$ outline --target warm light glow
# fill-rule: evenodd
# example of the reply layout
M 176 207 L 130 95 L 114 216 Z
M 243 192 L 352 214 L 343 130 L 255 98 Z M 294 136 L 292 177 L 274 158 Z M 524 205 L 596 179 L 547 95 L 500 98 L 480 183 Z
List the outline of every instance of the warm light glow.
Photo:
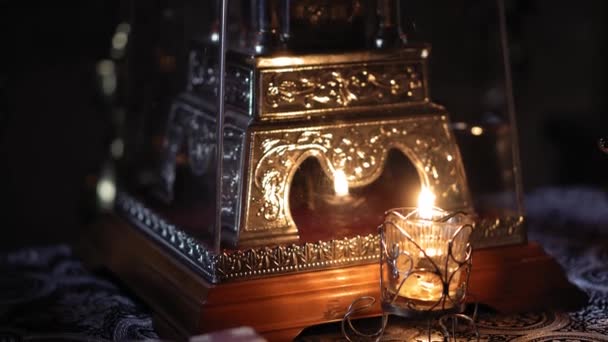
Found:
M 456 130 L 465 130 L 467 128 L 467 124 L 463 122 L 455 122 L 452 124 L 452 128 Z
M 478 126 L 472 126 L 470 130 L 472 135 L 479 136 L 483 134 L 483 128 Z
M 346 178 L 346 176 L 343 170 L 336 170 L 334 173 L 334 189 L 336 196 L 340 196 L 341 197 L 349 195 L 349 187 L 348 182 Z
M 428 257 L 432 257 L 439 256 L 440 254 L 440 250 L 436 248 L 430 247 L 426 249 L 425 252 Z
M 419 195 L 418 200 L 418 216 L 423 219 L 432 219 L 433 215 L 435 200 L 436 196 L 426 187 L 423 187 Z
M 269 61 L 272 65 L 273 66 L 277 67 L 303 63 L 303 59 L 298 57 L 275 57 L 269 60 Z
M 113 202 L 116 195 L 116 189 L 115 184 L 111 180 L 106 178 L 102 178 L 97 184 L 96 191 L 97 191 L 97 195 L 101 205 L 105 207 L 107 205 Z

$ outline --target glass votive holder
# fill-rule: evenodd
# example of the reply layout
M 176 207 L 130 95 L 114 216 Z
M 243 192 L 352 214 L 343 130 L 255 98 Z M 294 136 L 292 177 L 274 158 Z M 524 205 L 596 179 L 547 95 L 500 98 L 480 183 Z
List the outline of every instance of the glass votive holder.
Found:
M 422 213 L 418 208 L 399 208 L 386 211 L 384 223 L 380 226 L 381 244 L 381 294 L 382 308 L 385 313 L 408 317 L 463 312 L 468 280 L 470 272 L 472 248 L 469 239 L 473 229 L 473 221 L 471 217 L 461 212 L 450 213 L 438 208 Z

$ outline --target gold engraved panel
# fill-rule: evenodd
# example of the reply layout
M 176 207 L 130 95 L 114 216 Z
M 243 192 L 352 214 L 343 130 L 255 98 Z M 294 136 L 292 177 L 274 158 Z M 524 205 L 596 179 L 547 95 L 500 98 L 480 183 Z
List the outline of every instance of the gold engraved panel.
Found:
M 364 63 L 355 65 L 347 64 L 330 66 L 266 70 L 261 73 L 261 95 L 259 105 L 262 119 L 287 117 L 301 115 L 327 114 L 328 110 L 334 111 L 351 110 L 356 107 L 366 107 L 382 105 L 393 105 L 407 103 L 421 103 L 427 101 L 428 96 L 425 84 L 424 73 L 425 66 L 422 60 L 418 61 L 404 61 L 400 60 L 373 64 Z
M 448 126 L 447 115 L 421 115 L 390 119 L 346 122 L 332 125 L 308 123 L 287 128 L 258 128 L 250 131 L 249 164 L 245 197 L 249 199 L 244 211 L 239 241 L 257 243 L 278 241 L 275 237 L 285 237 L 288 241 L 297 239 L 297 229 L 291 215 L 289 205 L 289 192 L 293 175 L 303 161 L 310 157 L 317 158 L 325 174 L 331 179 L 337 169 L 344 171 L 350 187 L 358 187 L 370 184 L 381 175 L 389 149 L 397 149 L 409 158 L 418 171 L 421 184 L 430 188 L 437 196 L 437 205 L 447 209 L 471 210 L 471 203 L 463 167 L 457 145 Z

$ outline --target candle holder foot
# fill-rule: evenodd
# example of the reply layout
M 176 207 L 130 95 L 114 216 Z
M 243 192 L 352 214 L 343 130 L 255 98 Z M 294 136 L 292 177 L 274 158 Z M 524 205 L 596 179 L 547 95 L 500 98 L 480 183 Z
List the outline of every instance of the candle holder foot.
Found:
M 344 337 L 350 342 L 362 340 L 376 341 L 380 341 L 387 325 L 388 319 L 388 314 L 385 313 L 382 315 L 381 326 L 377 331 L 370 333 L 364 333 L 354 327 L 351 318 L 354 315 L 371 309 L 376 301 L 375 297 L 368 296 L 364 296 L 354 300 L 349 306 L 341 323 L 341 330 Z
M 451 314 L 445 315 L 439 318 L 438 322 L 442 332 L 445 342 L 456 341 L 456 333 L 466 333 L 468 332 L 475 336 L 476 341 L 480 342 L 480 336 L 475 322 L 476 318 L 474 314 L 472 317 L 465 314 L 459 313 L 461 314 Z M 467 324 L 464 327 L 458 323 L 462 321 Z M 430 337 L 430 331 L 429 334 Z
M 421 311 L 421 316 L 426 318 L 426 330 L 420 334 L 416 341 L 433 342 L 433 334 L 434 322 L 438 323 L 440 329 L 439 332 L 444 342 L 456 341 L 457 335 L 467 335 L 467 341 L 471 335 L 479 342 L 480 338 L 476 323 L 478 305 L 475 304 L 472 316 L 462 313 L 448 313 L 444 314 L 437 312 L 434 316 Z M 389 313 L 384 312 L 381 318 L 381 325 L 378 330 L 369 332 L 362 332 L 353 325 L 352 318 L 355 315 L 359 315 L 372 308 L 376 300 L 373 296 L 363 296 L 353 301 L 349 306 L 341 323 L 341 330 L 344 338 L 350 342 L 361 341 L 381 341 L 387 326 Z M 409 317 L 416 319 L 414 314 Z

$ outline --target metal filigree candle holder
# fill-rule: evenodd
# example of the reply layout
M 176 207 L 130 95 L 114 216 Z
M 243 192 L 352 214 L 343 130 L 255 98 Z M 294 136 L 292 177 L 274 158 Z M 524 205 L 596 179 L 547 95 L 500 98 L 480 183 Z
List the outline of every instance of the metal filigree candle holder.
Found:
M 470 272 L 472 248 L 469 239 L 473 229 L 473 221 L 467 216 L 460 213 L 448 213 L 435 207 L 432 212 L 432 217 L 425 218 L 420 215 L 419 209 L 393 209 L 387 212 L 384 223 L 380 226 L 381 242 L 381 279 L 382 305 L 384 311 L 406 317 L 423 313 L 433 314 L 437 311 L 446 312 L 462 312 Z
M 429 342 L 431 338 L 431 321 L 437 318 L 442 333 L 447 340 L 454 336 L 459 320 L 468 323 L 475 335 L 479 338 L 473 317 L 464 314 L 466 294 L 471 267 L 472 246 L 469 241 L 474 225 L 471 217 L 461 212 L 449 213 L 436 207 L 424 216 L 421 209 L 407 208 L 399 208 L 386 211 L 384 223 L 379 227 L 381 239 L 380 275 L 381 305 L 383 311 L 382 324 L 379 330 L 370 334 L 363 334 L 352 325 L 351 316 L 372 306 L 375 301 L 373 297 L 363 297 L 356 300 L 348 309 L 342 324 L 343 334 L 350 340 L 348 331 L 353 331 L 357 336 L 376 340 L 380 339 L 387 324 L 389 313 L 407 318 L 428 320 L 427 332 Z

